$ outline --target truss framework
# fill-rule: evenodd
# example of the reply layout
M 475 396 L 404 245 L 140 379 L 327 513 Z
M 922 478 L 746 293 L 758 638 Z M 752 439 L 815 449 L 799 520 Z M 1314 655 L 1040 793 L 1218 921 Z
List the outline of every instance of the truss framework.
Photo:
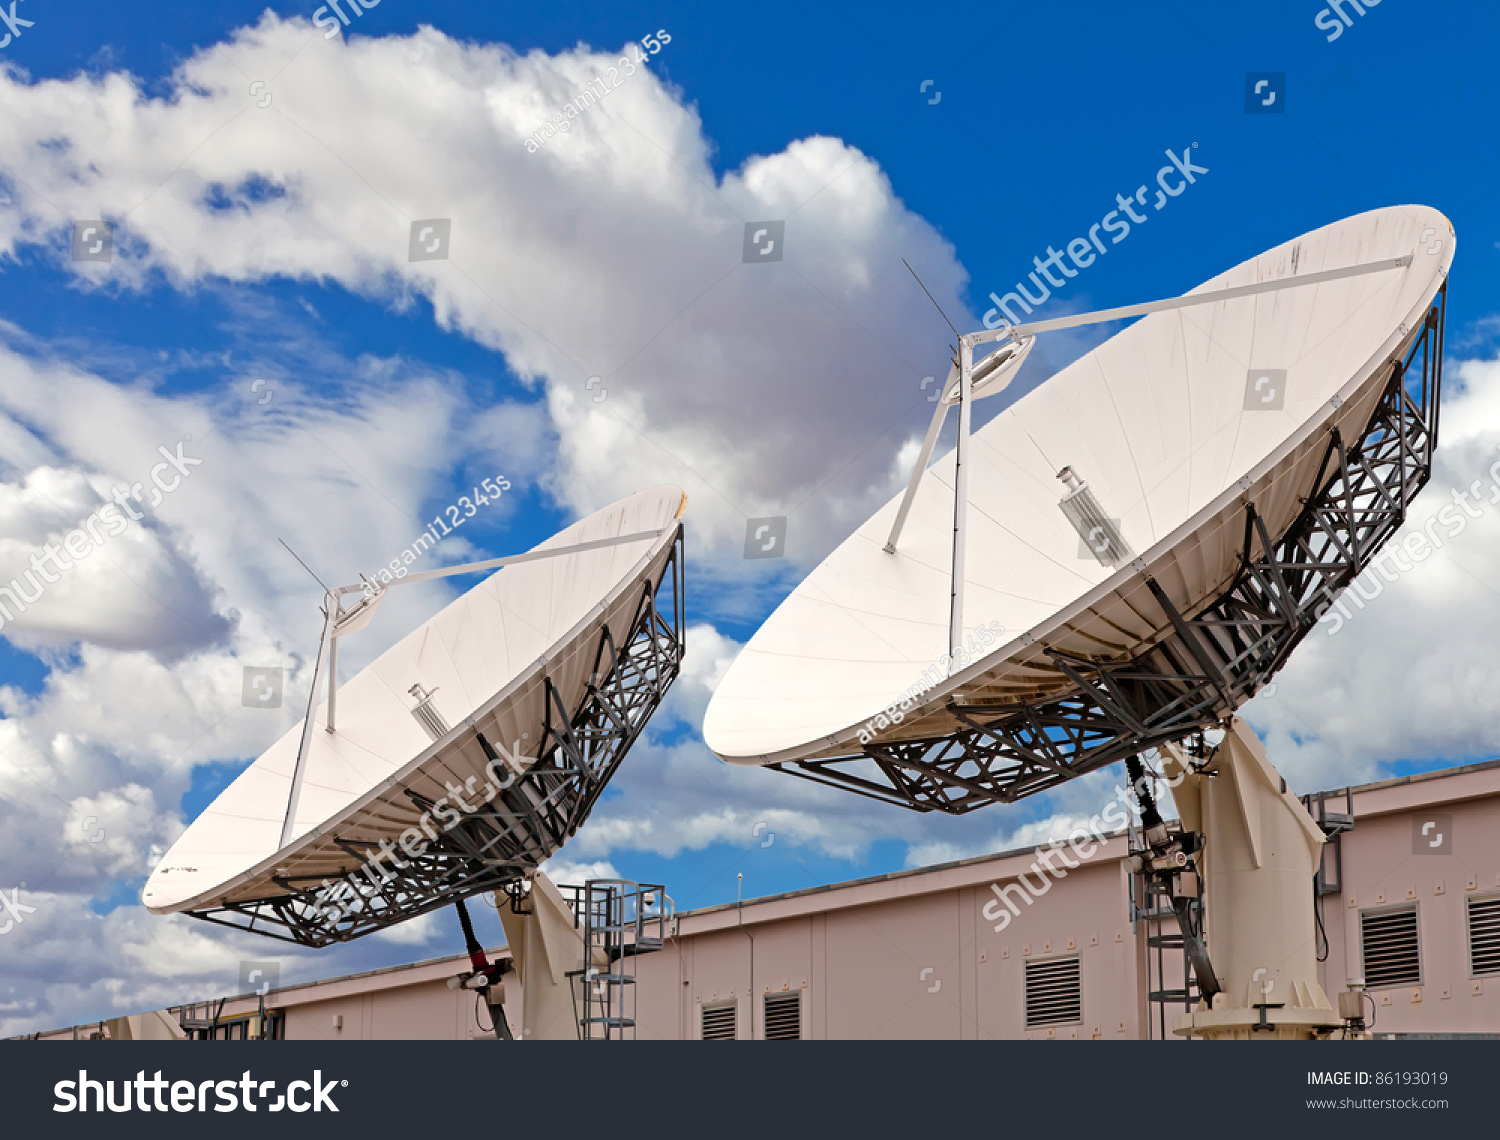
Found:
M 550 677 L 545 678 L 546 718 L 536 763 L 521 777 L 473 812 L 463 812 L 401 870 L 381 864 L 382 875 L 363 870 L 379 843 L 346 836 L 335 841 L 351 858 L 340 879 L 281 877 L 272 880 L 284 893 L 267 899 L 227 904 L 189 912 L 196 918 L 313 947 L 348 941 L 470 897 L 516 883 L 559 849 L 587 819 L 600 794 L 679 674 L 685 643 L 683 532 L 680 526 L 658 582 L 645 582 L 625 645 L 617 646 L 606 625 L 599 634 L 591 677 L 583 698 L 570 713 Z M 433 801 L 407 789 L 415 818 L 434 809 Z M 473 738 L 490 760 L 500 759 L 490 740 L 476 730 Z
M 1214 726 L 1266 684 L 1331 605 L 1404 521 L 1407 507 L 1429 479 L 1438 426 L 1446 291 L 1444 284 L 1404 358 L 1397 361 L 1387 387 L 1360 438 L 1350 445 L 1334 429 L 1305 507 L 1279 541 L 1274 543 L 1253 503 L 1247 504 L 1241 567 L 1227 589 L 1192 619 L 1180 613 L 1154 579 L 1146 580 L 1171 632 L 1149 649 L 1129 659 L 1096 661 L 1049 649 L 1048 656 L 1072 688 L 1061 697 L 1036 703 L 947 706 L 963 728 L 947 736 L 869 744 L 847 757 L 769 764 L 780 771 L 912 809 L 961 814 L 990 803 L 1012 802 L 1147 750 Z

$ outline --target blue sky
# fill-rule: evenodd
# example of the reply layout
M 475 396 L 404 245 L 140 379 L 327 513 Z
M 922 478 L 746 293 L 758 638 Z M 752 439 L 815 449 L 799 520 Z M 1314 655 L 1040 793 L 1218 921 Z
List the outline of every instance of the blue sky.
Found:
M 968 327 L 1046 251 L 1080 235 L 1178 153 L 1208 171 L 1053 297 L 1049 315 L 1175 295 L 1270 246 L 1349 214 L 1398 203 L 1431 204 L 1452 219 L 1460 241 L 1449 298 L 1450 389 L 1489 380 L 1500 313 L 1500 97 L 1492 58 L 1500 14 L 1485 4 L 1383 2 L 1329 40 L 1323 3 L 926 5 L 444 4 L 381 0 L 331 46 L 310 23 L 318 4 L 129 5 L 21 0 L 17 14 L 34 22 L 0 53 L 33 137 L 0 170 L 6 220 L 0 289 L 8 361 L 89 374 L 166 419 L 205 415 L 245 466 L 243 499 L 201 502 L 205 531 L 165 513 L 146 563 L 207 582 L 196 629 L 237 622 L 234 637 L 180 645 L 38 627 L 0 631 L 0 684 L 13 687 L 5 715 L 39 760 L 6 759 L 27 778 L 0 786 L 0 809 L 13 819 L 58 753 L 43 737 L 74 736 L 98 776 L 54 795 L 63 821 L 121 787 L 153 787 L 129 841 L 147 847 L 196 814 L 270 739 L 268 723 L 223 729 L 176 676 L 275 651 L 296 668 L 316 634 L 305 576 L 276 562 L 274 516 L 246 508 L 258 490 L 300 509 L 312 544 L 322 521 L 396 545 L 485 475 L 507 473 L 515 488 L 440 553 L 443 561 L 522 550 L 647 476 L 671 477 L 697 424 L 743 434 L 743 456 L 689 491 L 690 618 L 730 654 L 806 570 L 889 493 L 900 444 L 921 432 L 929 408 L 917 380 L 942 368 L 949 331 L 899 263 L 904 255 Z M 337 192 L 348 217 L 394 202 L 410 216 L 441 216 L 447 170 L 429 172 L 425 200 L 378 178 L 350 137 L 409 139 L 442 110 L 300 103 L 312 89 L 337 99 L 359 37 L 399 40 L 425 25 L 462 45 L 502 45 L 543 62 L 668 31 L 634 124 L 602 111 L 578 129 L 632 155 L 596 160 L 565 137 L 547 145 L 551 192 L 527 189 L 532 165 L 486 167 L 463 148 L 464 123 L 440 122 L 457 182 L 494 186 L 497 215 L 534 196 L 533 212 L 495 219 L 456 213 L 455 248 L 483 222 L 552 253 L 526 264 L 561 275 L 554 303 L 514 323 L 477 315 L 462 281 L 441 285 L 345 263 L 339 252 L 256 265 L 256 252 L 280 239 L 253 227 L 315 184 L 327 153 L 359 177 Z M 697 736 L 702 686 L 663 716 L 638 779 L 629 759 L 600 814 L 656 828 L 654 840 L 594 841 L 577 854 L 637 879 L 666 882 L 680 909 L 754 896 L 874 873 L 1022 839 L 1076 801 L 1037 801 L 959 824 L 866 805 L 837 809 L 794 786 L 764 793 L 745 779 L 791 783 L 767 772 L 723 777 Z M 108 202 L 132 274 L 81 276 L 56 228 L 93 161 L 69 125 L 103 100 L 99 83 L 125 72 L 170 115 L 135 183 L 129 143 L 93 168 L 126 189 Z M 270 47 L 206 66 L 238 87 L 261 80 L 278 100 L 265 116 L 310 125 L 306 181 L 258 181 L 257 135 L 224 144 L 189 120 L 180 70 L 264 19 L 304 22 Z M 1438 729 L 1365 750 L 1301 719 L 1308 781 L 1399 773 L 1493 755 L 1484 723 L 1447 737 Z M 787 272 L 742 284 L 759 268 L 694 261 L 683 253 L 707 224 L 691 212 L 723 210 L 728 235 L 783 175 L 799 207 L 786 215 Z M 76 862 L 71 839 L 28 872 L 31 891 L 57 890 L 58 904 L 150 931 L 134 900 L 144 869 L 134 856 Z M 2 446 L 28 432 L 56 469 L 115 473 L 97 451 L 83 454 L 106 412 L 57 388 L 64 406 L 10 398 Z M 599 437 L 577 408 L 589 371 L 636 410 L 641 470 L 589 467 Z M 142 688 L 128 744 L 69 710 L 63 690 L 161 666 L 165 689 Z M 310 977 L 458 950 L 456 925 L 443 916 L 418 940 L 364 942 L 287 968 Z M 12 996 L 0 1027 L 58 1023 L 99 1010 L 103 992 L 68 991 L 61 966 L 23 970 L 47 995 Z M 205 965 L 153 980 L 149 964 L 127 978 L 127 995 L 207 997 L 229 960 L 192 940 Z M 825 137 L 863 157 L 853 197 L 839 169 L 810 195 L 793 163 L 799 141 Z M 791 514 L 790 560 L 741 563 L 734 528 L 755 514 Z M 154 209 L 188 175 L 202 179 L 194 252 L 174 249 Z M 638 168 L 649 187 L 673 177 L 703 193 L 673 238 L 670 209 L 619 206 L 652 195 L 626 177 Z M 356 459 L 357 427 L 423 420 L 442 421 L 409 453 L 374 439 Z M 1018 395 L 1109 333 L 1039 347 Z M 1284 72 L 1283 113 L 1246 113 L 1246 75 Z M 369 568 L 353 542 L 313 552 L 320 575 Z M 74 176 L 26 164 L 60 133 L 73 140 Z M 828 230 L 864 204 L 880 219 L 846 248 Z M 221 142 L 244 178 L 217 183 L 200 161 Z M 613 242 L 610 287 L 594 288 L 585 252 Z M 674 805 L 700 819 L 735 818 L 663 839 Z M 9 456 L 3 479 L 19 488 L 41 459 Z M 466 247 L 471 279 L 510 249 Z M 435 588 L 402 614 L 413 622 L 449 597 Z M 176 774 L 153 785 L 137 770 L 147 755 Z M 278 395 L 264 414 L 246 386 L 253 376 Z M 866 274 L 849 302 L 838 283 L 854 263 Z M 215 262 L 217 225 L 242 252 Z M 244 567 L 244 579 L 203 569 L 217 557 Z M 1493 624 L 1500 601 L 1490 595 L 1471 620 Z M 826 810 L 848 811 L 826 832 L 808 821 Z M 211 551 L 267 550 L 263 565 Z M 739 371 L 715 364 L 767 352 Z

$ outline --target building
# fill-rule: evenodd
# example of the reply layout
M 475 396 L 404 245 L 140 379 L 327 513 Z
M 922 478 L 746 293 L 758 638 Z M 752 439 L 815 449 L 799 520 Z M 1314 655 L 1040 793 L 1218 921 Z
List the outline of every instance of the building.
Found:
M 1132 837 L 1116 832 L 1057 878 L 1039 872 L 1033 848 L 682 913 L 671 921 L 662 950 L 636 957 L 638 1039 L 866 1039 L 870 1038 L 1145 1039 L 1169 1036 L 1172 1017 L 1189 999 L 1173 922 L 1147 899 L 1125 867 Z M 1355 977 L 1366 980 L 1377 1035 L 1500 1036 L 1500 760 L 1307 797 L 1312 811 L 1334 832 L 1325 850 L 1316 893 L 1322 938 L 1320 980 L 1331 1000 Z M 469 967 L 458 955 L 163 1011 L 195 1036 L 303 1039 L 454 1039 L 490 1037 L 487 1014 L 471 991 L 450 989 L 447 982 Z M 993 900 L 1023 875 L 1029 902 L 1008 916 Z M 103 1024 L 39 1034 L 45 1040 L 105 1035 Z M 518 985 L 506 994 L 512 1024 L 520 1025 Z

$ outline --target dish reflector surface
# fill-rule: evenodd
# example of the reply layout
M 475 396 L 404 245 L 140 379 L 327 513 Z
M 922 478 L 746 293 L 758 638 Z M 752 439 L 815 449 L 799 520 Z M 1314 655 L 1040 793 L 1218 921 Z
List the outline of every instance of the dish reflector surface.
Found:
M 1259 283 L 1412 254 L 1408 266 L 1145 316 L 1025 396 L 972 436 L 966 542 L 964 641 L 997 628 L 1002 632 L 951 676 L 946 676 L 955 459 L 951 452 L 923 475 L 897 552 L 882 550 L 900 501 L 894 498 L 804 579 L 749 641 L 718 686 L 704 721 L 708 747 L 730 763 L 761 764 L 849 755 L 866 739 L 940 735 L 958 723 L 941 711 L 950 697 L 968 702 L 1033 701 L 1070 684 L 1042 655 L 1048 646 L 1091 659 L 1120 658 L 1162 633 L 1141 574 L 1148 570 L 1183 614 L 1193 613 L 1228 583 L 1242 562 L 1248 500 L 1277 537 L 1297 518 L 1334 428 L 1357 440 L 1384 388 L 1395 353 L 1415 338 L 1451 264 L 1455 243 L 1449 220 L 1426 206 L 1398 206 L 1351 217 L 1287 242 L 1204 283 L 1195 292 Z M 1059 506 L 1065 465 L 1085 480 L 1139 557 L 1112 569 L 1093 557 Z M 896 724 L 882 714 L 915 690 L 915 706 Z
M 486 770 L 488 757 L 475 733 L 520 757 L 518 774 L 535 764 L 549 716 L 549 687 L 570 713 L 591 694 L 591 676 L 599 673 L 598 647 L 604 634 L 624 648 L 641 611 L 643 590 L 652 596 L 676 548 L 685 496 L 677 487 L 662 486 L 632 495 L 574 524 L 535 548 L 541 550 L 642 532 L 652 536 L 628 543 L 508 566 L 488 577 L 409 633 L 363 670 L 337 687 L 337 733 L 326 733 L 327 702 L 318 706 L 292 842 L 278 849 L 300 735 L 300 722 L 246 769 L 185 831 L 146 881 L 142 900 L 154 914 L 251 904 L 288 895 L 287 883 L 303 885 L 339 876 L 361 861 L 349 851 L 372 852 L 382 840 L 393 842 L 421 815 L 410 792 L 433 802 Z M 527 836 L 517 867 L 548 858 L 567 835 Z M 415 714 L 417 684 L 449 727 L 436 741 Z

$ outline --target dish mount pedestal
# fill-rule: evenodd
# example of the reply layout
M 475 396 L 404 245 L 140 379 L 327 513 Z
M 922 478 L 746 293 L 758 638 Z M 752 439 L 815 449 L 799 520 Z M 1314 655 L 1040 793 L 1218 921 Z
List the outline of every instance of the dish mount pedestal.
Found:
M 1202 895 L 1203 930 L 1182 932 L 1204 1000 L 1174 1024 L 1174 1034 L 1213 1039 L 1315 1039 L 1345 1026 L 1318 982 L 1314 922 L 1314 875 L 1326 836 L 1268 760 L 1262 744 L 1242 719 L 1235 717 L 1223 741 L 1202 765 L 1195 765 L 1177 748 L 1166 749 L 1165 772 L 1171 782 L 1184 833 L 1168 846 L 1197 848 L 1180 870 L 1167 869 L 1177 859 L 1159 848 L 1135 858 L 1155 874 L 1176 880 L 1170 892 L 1174 905 Z

